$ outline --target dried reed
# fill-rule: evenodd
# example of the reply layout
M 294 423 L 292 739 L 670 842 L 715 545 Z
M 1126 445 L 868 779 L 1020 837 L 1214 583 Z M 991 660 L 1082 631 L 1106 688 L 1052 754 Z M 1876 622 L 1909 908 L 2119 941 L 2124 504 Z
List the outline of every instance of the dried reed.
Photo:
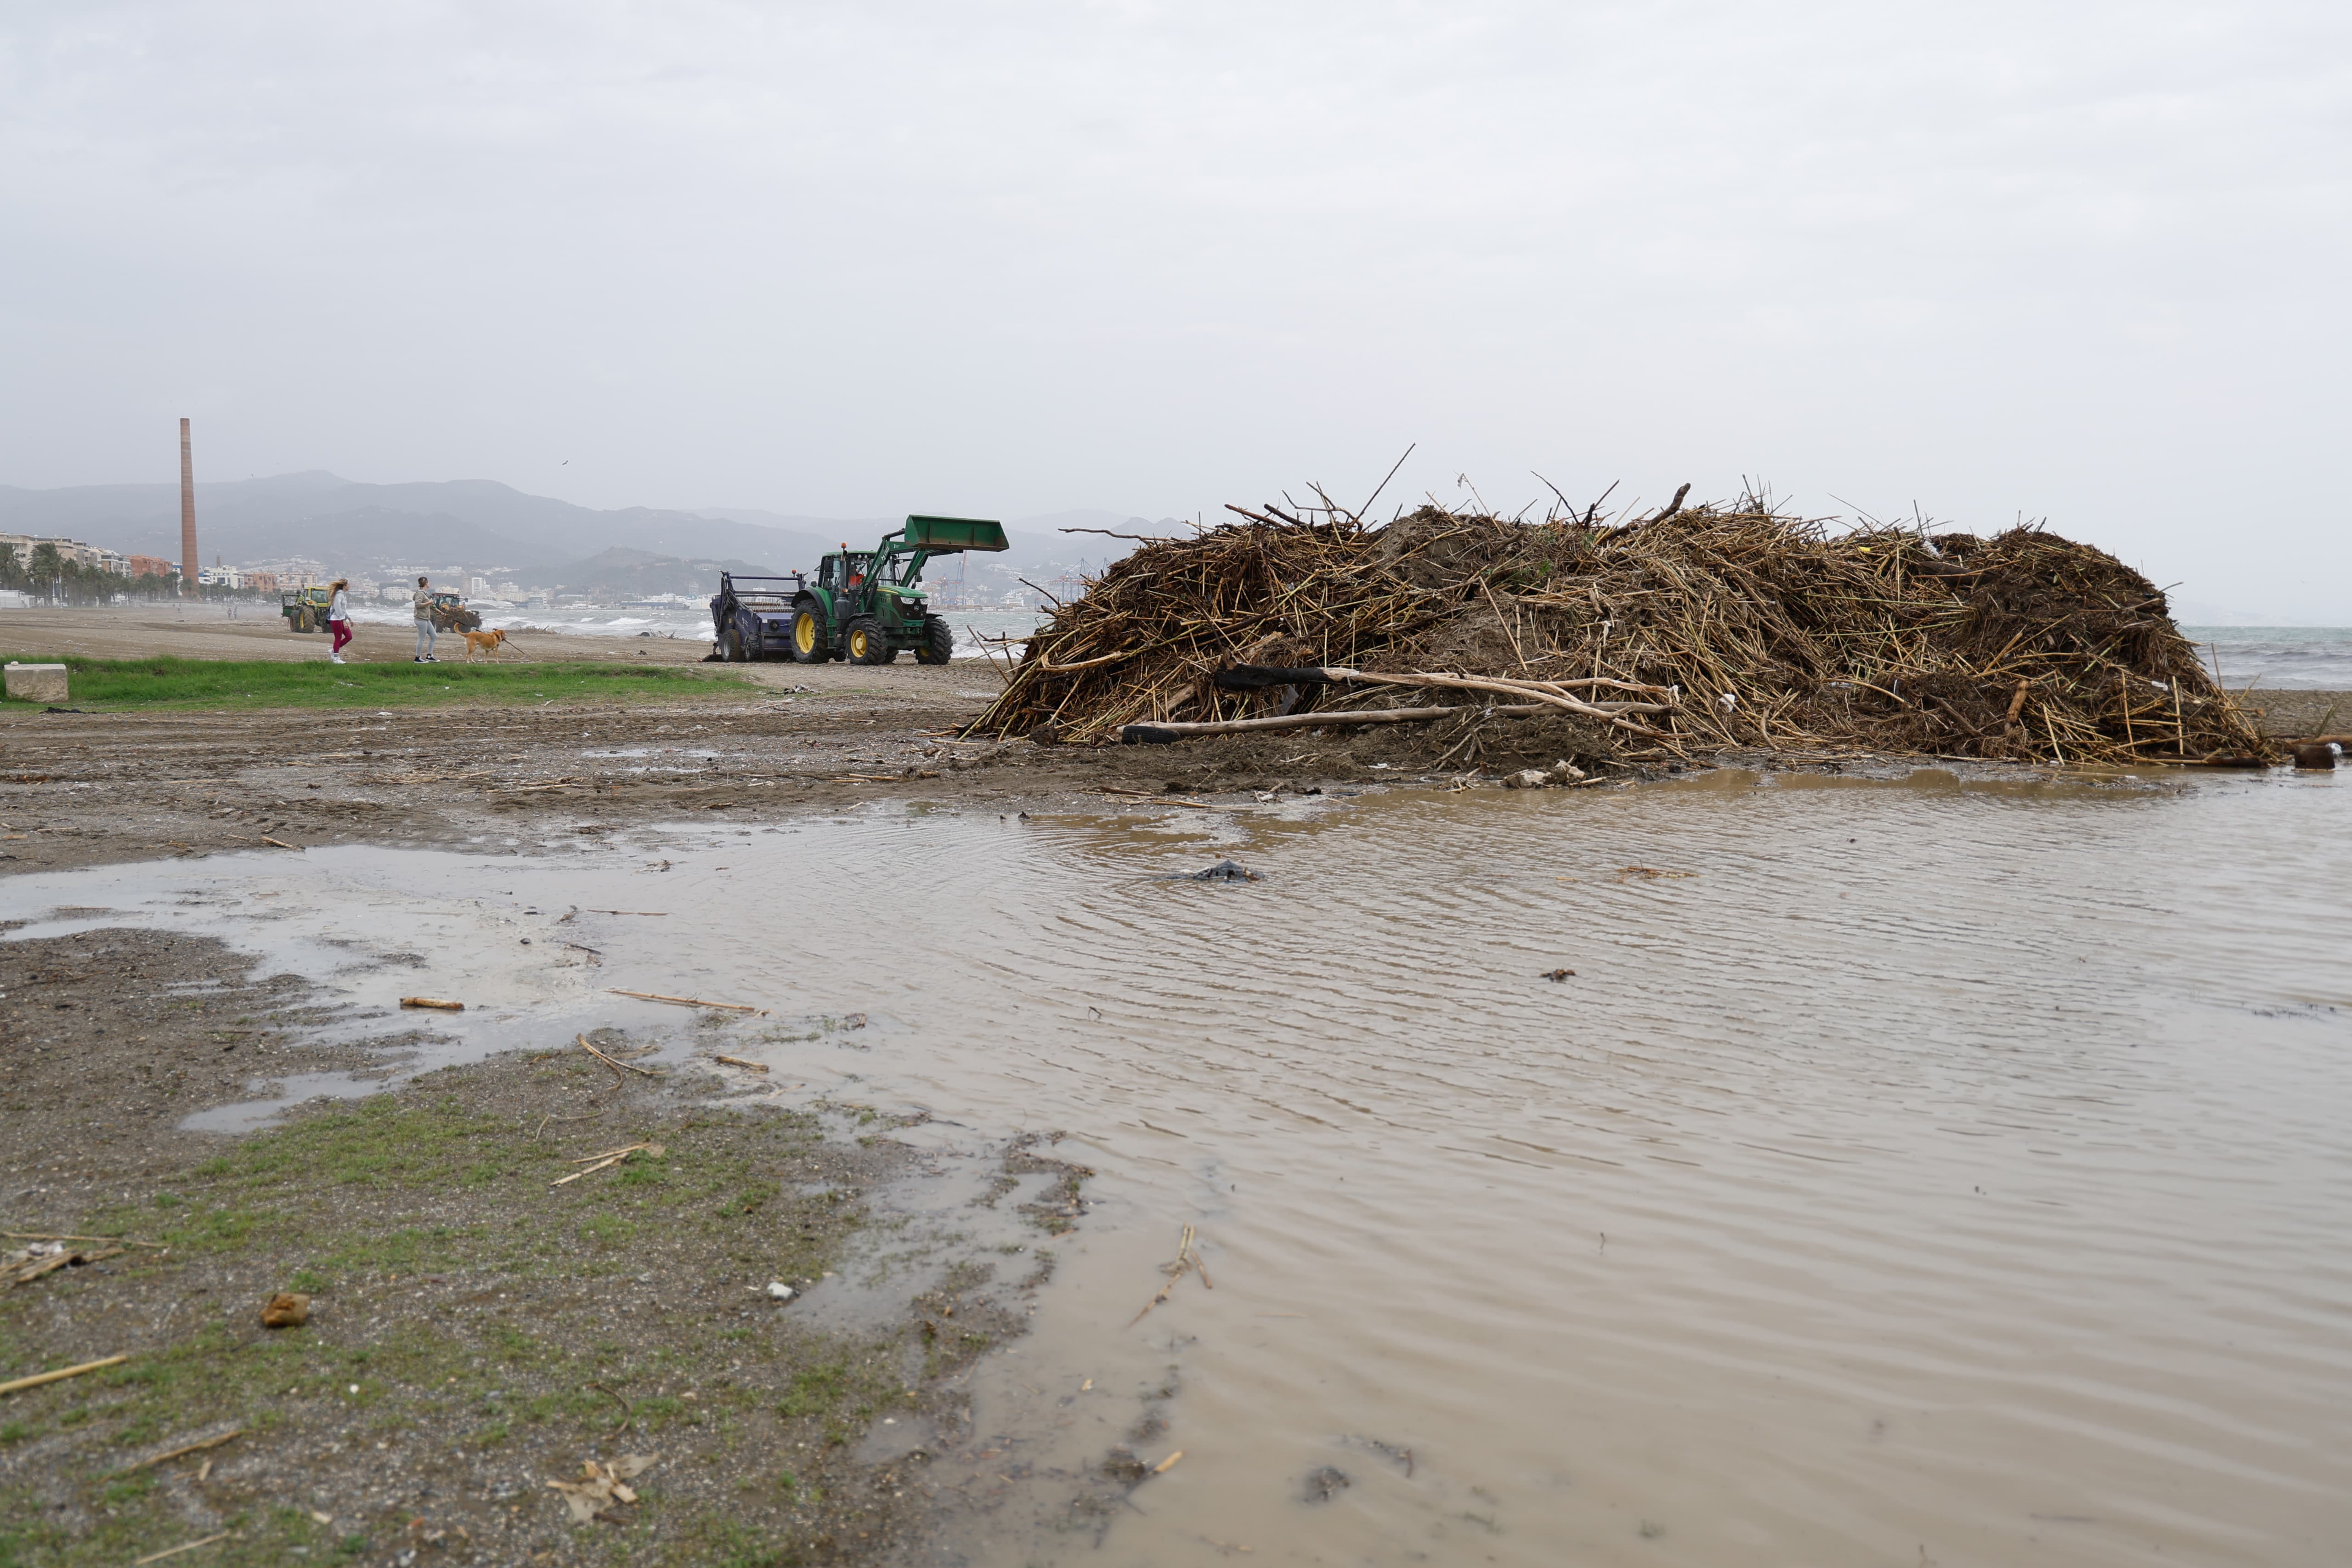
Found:
M 1226 690 L 1213 678 L 1236 665 L 1331 667 L 1405 677 L 1433 703 L 1459 699 L 1461 679 L 1537 692 L 1627 690 L 1673 699 L 1635 721 L 1592 719 L 1587 755 L 1699 755 L 1745 747 L 1799 752 L 1831 748 L 2124 765 L 2261 754 L 2265 744 L 2168 618 L 2163 593 L 2105 552 L 2031 528 L 1990 538 L 1874 523 L 1843 532 L 1746 497 L 1612 523 L 1565 511 L 1537 524 L 1429 506 L 1379 526 L 1330 504 L 1301 513 L 1270 507 L 1192 538 L 1147 540 L 1034 634 L 1001 696 L 968 732 L 1094 743 L 1120 738 L 1128 726 L 1393 707 L 1399 686 L 1348 683 Z M 1449 738 L 1477 713 L 1443 726 Z

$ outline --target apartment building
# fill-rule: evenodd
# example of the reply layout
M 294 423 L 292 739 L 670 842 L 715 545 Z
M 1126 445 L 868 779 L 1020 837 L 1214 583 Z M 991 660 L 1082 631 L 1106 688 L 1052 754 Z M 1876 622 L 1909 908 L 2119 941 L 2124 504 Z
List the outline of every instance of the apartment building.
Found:
M 106 561 L 125 562 L 125 557 L 80 542 L 57 537 L 0 532 L 0 546 L 13 549 L 20 564 L 28 564 L 36 549 L 44 544 L 55 545 L 60 558 L 89 569 L 121 570 L 121 566 L 107 567 Z

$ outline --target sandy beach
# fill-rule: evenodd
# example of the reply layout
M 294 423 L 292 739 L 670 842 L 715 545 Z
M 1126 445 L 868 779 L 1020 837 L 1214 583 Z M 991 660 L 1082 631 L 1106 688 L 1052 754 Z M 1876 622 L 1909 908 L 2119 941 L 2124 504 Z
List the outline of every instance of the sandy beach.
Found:
M 326 660 L 331 646 L 327 634 L 296 634 L 267 604 L 210 605 L 166 605 L 93 608 L 33 608 L 0 611 L 0 647 L 15 657 L 63 654 L 108 658 L 166 656 L 231 659 Z M 664 664 L 697 662 L 710 651 L 709 644 L 671 637 L 607 637 L 551 633 L 539 636 L 516 635 L 501 657 L 508 659 L 571 660 L 623 658 Z M 415 654 L 412 625 L 360 622 L 344 658 L 351 662 L 405 662 Z M 436 650 L 443 659 L 462 659 L 466 648 L 460 634 L 442 633 Z

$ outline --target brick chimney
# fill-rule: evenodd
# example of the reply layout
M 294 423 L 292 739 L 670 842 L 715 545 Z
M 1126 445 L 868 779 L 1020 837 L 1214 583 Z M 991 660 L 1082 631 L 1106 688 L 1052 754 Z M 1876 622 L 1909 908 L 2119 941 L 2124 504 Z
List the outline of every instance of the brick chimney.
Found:
M 200 573 L 197 547 L 191 443 L 190 420 L 184 417 L 180 420 L 181 500 L 183 573 L 183 596 L 191 596 L 196 594 Z

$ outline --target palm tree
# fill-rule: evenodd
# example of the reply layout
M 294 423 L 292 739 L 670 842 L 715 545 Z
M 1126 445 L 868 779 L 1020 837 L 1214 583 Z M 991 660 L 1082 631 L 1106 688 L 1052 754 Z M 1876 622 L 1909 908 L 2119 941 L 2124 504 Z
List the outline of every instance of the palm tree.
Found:
M 27 574 L 30 584 L 47 584 L 53 603 L 64 571 L 64 560 L 54 542 L 43 542 L 34 546 Z

